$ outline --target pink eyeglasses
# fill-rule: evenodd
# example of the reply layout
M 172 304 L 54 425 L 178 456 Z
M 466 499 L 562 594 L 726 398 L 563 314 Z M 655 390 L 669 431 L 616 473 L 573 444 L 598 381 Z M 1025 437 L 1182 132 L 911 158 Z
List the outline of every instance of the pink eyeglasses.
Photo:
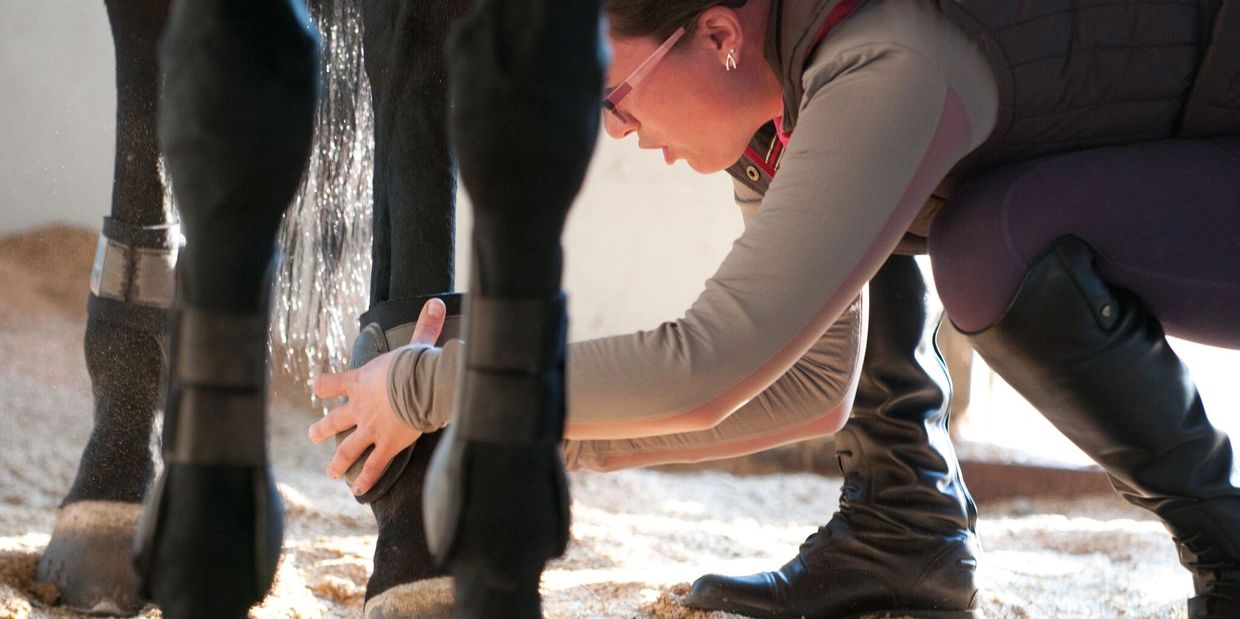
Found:
M 621 123 L 626 125 L 632 122 L 631 118 L 618 109 L 619 102 L 632 91 L 635 86 L 648 76 L 653 69 L 670 51 L 686 31 L 684 27 L 680 27 L 645 60 L 622 82 L 605 95 L 602 102 L 604 109 L 613 115 Z

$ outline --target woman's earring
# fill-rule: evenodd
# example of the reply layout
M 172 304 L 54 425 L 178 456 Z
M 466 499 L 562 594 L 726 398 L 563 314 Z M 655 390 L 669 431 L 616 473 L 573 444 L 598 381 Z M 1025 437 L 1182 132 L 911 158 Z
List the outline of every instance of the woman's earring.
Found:
M 734 55 L 736 51 L 735 48 L 731 48 L 728 52 L 725 61 L 725 71 L 731 71 L 737 68 L 737 64 Z

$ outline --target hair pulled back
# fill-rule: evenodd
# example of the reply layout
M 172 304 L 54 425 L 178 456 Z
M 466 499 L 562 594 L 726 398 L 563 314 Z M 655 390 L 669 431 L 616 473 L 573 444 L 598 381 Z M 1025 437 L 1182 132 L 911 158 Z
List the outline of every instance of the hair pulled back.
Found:
M 611 31 L 615 36 L 623 38 L 633 38 L 646 37 L 658 40 L 666 39 L 679 27 L 684 26 L 688 34 L 692 34 L 696 26 L 695 17 L 706 9 L 720 5 L 735 9 L 744 5 L 748 0 L 608 0 L 606 9 Z

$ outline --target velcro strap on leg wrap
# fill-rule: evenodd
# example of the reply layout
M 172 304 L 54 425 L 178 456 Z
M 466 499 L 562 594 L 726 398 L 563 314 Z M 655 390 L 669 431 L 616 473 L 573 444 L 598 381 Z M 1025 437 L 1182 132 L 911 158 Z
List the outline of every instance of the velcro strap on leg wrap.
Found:
M 138 226 L 109 218 L 105 218 L 96 253 L 91 279 L 91 292 L 99 297 L 141 305 L 164 308 L 170 307 L 175 295 L 175 266 L 182 241 L 178 225 Z
M 266 462 L 265 435 L 265 403 L 268 374 L 266 352 L 268 318 L 265 312 L 241 315 L 184 307 L 176 310 L 170 378 L 170 399 L 165 431 L 165 460 L 188 464 L 260 465 Z
M 525 299 L 488 298 L 472 296 L 467 307 L 466 367 L 501 372 L 517 372 L 535 376 L 560 367 L 564 352 L 567 328 L 565 295 L 558 293 L 545 298 Z
M 266 342 L 269 317 L 264 313 L 237 315 L 183 307 L 178 315 L 173 378 L 183 385 L 200 385 L 222 388 L 262 390 L 266 386 L 267 375 Z
M 260 465 L 266 463 L 265 404 L 265 391 L 243 391 L 185 386 L 178 391 L 175 402 L 176 414 L 168 420 L 177 426 L 171 429 L 174 437 L 172 445 L 165 445 L 164 459 L 168 462 L 203 465 Z
M 352 345 L 349 367 L 351 369 L 358 369 L 375 358 L 391 350 L 387 339 L 381 327 L 376 323 L 370 323 L 362 326 Z
M 528 445 L 561 439 L 565 407 L 563 390 L 564 354 L 567 326 L 565 295 L 559 293 L 545 298 L 495 298 L 471 297 L 467 307 L 466 366 L 463 378 L 458 431 L 462 439 L 493 443 Z
M 467 369 L 463 378 L 462 411 L 469 411 L 457 421 L 459 437 L 468 440 L 499 444 L 529 445 L 541 442 L 555 442 L 561 439 L 565 408 L 561 372 L 547 372 L 537 376 L 493 372 L 477 369 Z

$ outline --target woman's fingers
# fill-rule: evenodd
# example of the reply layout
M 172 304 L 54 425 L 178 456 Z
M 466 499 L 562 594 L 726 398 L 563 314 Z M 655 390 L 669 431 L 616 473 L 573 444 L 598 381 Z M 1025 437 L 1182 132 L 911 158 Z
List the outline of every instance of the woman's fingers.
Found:
M 340 373 L 324 373 L 318 376 L 315 381 L 313 387 L 313 391 L 315 395 L 321 398 L 348 397 L 348 387 L 354 380 L 355 369 Z
M 446 306 L 440 299 L 432 298 L 423 306 L 411 339 L 411 344 L 420 345 L 434 346 L 443 328 L 446 312 Z
M 375 444 L 375 448 L 367 458 L 361 472 L 354 482 L 352 489 L 353 493 L 360 496 L 371 489 L 386 469 L 395 454 L 384 445 Z
M 308 434 L 311 441 L 317 443 L 321 442 L 351 428 L 356 425 L 355 410 L 347 404 L 336 408 L 331 411 L 321 419 L 310 426 Z
M 395 454 L 418 438 L 418 433 L 400 422 L 391 411 L 386 398 L 387 371 L 395 354 L 390 352 L 373 359 L 361 368 L 336 374 L 324 373 L 315 380 L 314 391 L 320 398 L 346 397 L 350 400 L 308 428 L 309 439 L 317 443 L 355 427 L 354 432 L 341 441 L 326 471 L 334 479 L 343 476 L 371 445 L 375 445 L 352 488 L 357 495 L 368 491 L 380 477 Z M 424 304 L 411 340 L 414 345 L 433 346 L 442 331 L 446 315 L 446 307 L 442 300 L 433 299 Z
M 373 442 L 372 437 L 360 431 L 356 431 L 340 443 L 332 460 L 329 464 L 327 471 L 328 476 L 334 479 L 339 479 Z

